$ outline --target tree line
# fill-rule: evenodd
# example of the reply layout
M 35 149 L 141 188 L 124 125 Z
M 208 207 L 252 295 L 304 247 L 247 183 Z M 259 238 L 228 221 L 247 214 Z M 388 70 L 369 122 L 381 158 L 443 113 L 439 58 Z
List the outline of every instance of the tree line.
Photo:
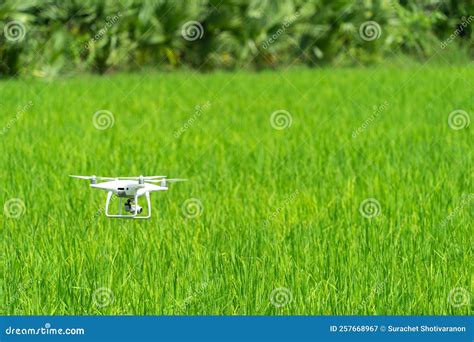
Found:
M 45 77 L 82 72 L 104 73 L 119 70 L 136 70 L 146 67 L 168 70 L 179 68 L 193 68 L 201 70 L 247 68 L 252 69 L 275 68 L 296 64 L 317 65 L 347 65 L 376 63 L 392 56 L 401 54 L 423 59 L 447 49 L 462 51 L 469 59 L 473 51 L 474 2 L 470 0 L 453 1 L 431 0 L 237 0 L 123 0 L 119 1 L 103 0 L 0 0 L 0 76 L 27 74 Z

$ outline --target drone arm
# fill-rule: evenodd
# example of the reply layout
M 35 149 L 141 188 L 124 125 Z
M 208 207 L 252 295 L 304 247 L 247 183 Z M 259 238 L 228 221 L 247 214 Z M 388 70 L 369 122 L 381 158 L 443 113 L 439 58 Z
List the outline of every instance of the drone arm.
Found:
M 93 188 L 94 188 L 110 192 L 111 190 L 112 192 L 116 189 L 113 187 L 107 187 L 102 184 L 103 183 L 98 183 L 96 184 L 90 184 L 90 187 Z

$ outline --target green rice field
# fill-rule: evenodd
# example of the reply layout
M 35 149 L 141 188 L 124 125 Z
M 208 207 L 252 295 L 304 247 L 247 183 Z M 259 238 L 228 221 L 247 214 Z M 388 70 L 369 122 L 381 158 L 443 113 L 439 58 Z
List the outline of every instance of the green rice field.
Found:
M 470 66 L 420 65 L 330 69 L 309 69 L 297 67 L 285 71 L 200 73 L 187 71 L 73 77 L 50 81 L 27 78 L 0 82 L 1 248 L 0 314 L 15 315 L 467 315 L 472 314 L 473 262 L 473 133 L 472 128 L 474 67 Z M 112 176 L 164 175 L 190 180 L 171 185 L 169 191 L 151 194 L 153 210 L 151 220 L 109 219 L 104 214 L 106 192 L 90 188 L 88 181 L 69 178 L 70 174 Z

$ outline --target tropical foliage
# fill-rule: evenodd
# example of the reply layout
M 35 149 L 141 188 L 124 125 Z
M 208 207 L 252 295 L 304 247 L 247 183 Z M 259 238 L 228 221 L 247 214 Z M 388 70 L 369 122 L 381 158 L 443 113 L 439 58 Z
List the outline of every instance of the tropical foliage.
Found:
M 424 58 L 449 45 L 457 48 L 462 45 L 468 54 L 473 52 L 473 37 L 474 5 L 473 1 L 411 0 L 277 0 L 189 0 L 125 0 L 121 1 L 101 0 L 1 0 L 0 5 L 0 75 L 33 74 L 40 76 L 51 76 L 86 71 L 102 73 L 119 69 L 124 70 L 146 67 L 175 68 L 184 66 L 206 70 L 217 68 L 261 68 L 304 63 L 310 65 L 329 63 L 340 65 L 373 63 L 392 55 L 402 53 Z M 367 32 L 370 36 L 364 38 L 363 23 L 372 23 Z

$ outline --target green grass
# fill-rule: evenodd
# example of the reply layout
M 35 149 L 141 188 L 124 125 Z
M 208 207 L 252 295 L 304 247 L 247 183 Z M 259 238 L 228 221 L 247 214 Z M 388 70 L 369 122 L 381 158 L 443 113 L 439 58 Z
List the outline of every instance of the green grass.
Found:
M 9 199 L 22 199 L 26 209 L 19 219 L 1 215 L 2 253 L 1 314 L 302 314 L 472 314 L 472 196 L 472 126 L 457 131 L 448 126 L 448 114 L 456 109 L 466 110 L 472 118 L 472 91 L 474 68 L 416 66 L 403 68 L 292 70 L 284 72 L 200 74 L 189 72 L 82 77 L 48 82 L 27 79 L 0 83 L 1 127 L 9 125 L 0 137 L 0 167 L 2 207 Z M 108 219 L 101 213 L 107 193 L 89 188 L 88 182 L 69 178 L 68 174 L 95 174 L 103 176 L 153 174 L 190 178 L 191 182 L 175 184 L 170 191 L 152 194 L 153 217 L 147 221 Z M 92 115 L 101 108 L 113 112 L 116 124 L 105 130 L 97 130 L 92 123 Z M 282 108 L 291 114 L 292 124 L 288 129 L 276 130 L 270 124 L 271 113 Z M 366 198 L 375 198 L 380 204 L 380 215 L 369 219 L 360 214 L 359 206 Z M 202 202 L 202 215 L 187 219 L 181 210 L 184 202 L 192 197 Z M 276 288 L 287 288 L 293 300 L 279 308 L 269 299 Z M 103 308 L 94 301 L 93 292 L 102 287 L 110 289 L 115 300 Z M 461 287 L 461 307 L 448 302 L 449 293 Z M 34 104 L 11 125 L 19 106 L 24 107 L 30 100 Z M 177 138 L 175 133 L 191 118 L 192 124 Z M 196 105 L 205 105 L 209 101 L 211 106 L 196 116 Z M 369 119 L 368 127 L 351 135 Z

